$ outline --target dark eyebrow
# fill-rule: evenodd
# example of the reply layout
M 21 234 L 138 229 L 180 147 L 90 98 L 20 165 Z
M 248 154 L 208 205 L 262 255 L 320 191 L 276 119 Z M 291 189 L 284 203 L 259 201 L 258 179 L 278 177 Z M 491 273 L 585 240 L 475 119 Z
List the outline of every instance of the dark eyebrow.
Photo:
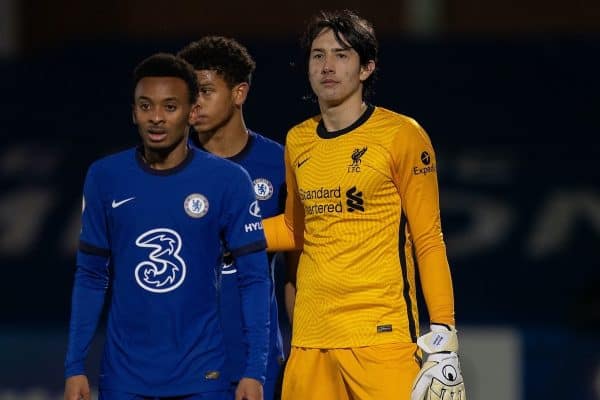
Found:
M 161 99 L 160 102 L 178 101 L 178 98 L 176 97 L 167 97 L 169 98 Z M 147 101 L 153 103 L 153 100 L 146 96 L 141 96 L 136 99 L 136 101 L 138 101 L 142 100 Z
M 333 48 L 332 51 L 335 52 L 340 52 L 349 51 L 353 48 L 350 46 L 346 47 Z M 311 52 L 325 52 L 325 49 L 319 48 L 315 48 L 311 49 Z

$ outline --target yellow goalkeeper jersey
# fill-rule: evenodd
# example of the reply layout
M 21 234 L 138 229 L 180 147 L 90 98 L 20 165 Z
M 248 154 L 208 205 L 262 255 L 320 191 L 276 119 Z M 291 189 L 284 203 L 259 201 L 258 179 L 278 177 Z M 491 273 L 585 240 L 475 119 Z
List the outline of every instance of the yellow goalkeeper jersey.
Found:
M 335 132 L 327 132 L 319 117 L 309 119 L 291 129 L 286 138 L 286 166 L 288 193 L 285 216 L 288 232 L 281 233 L 283 224 L 272 224 L 277 219 L 266 220 L 265 231 L 270 249 L 290 246 L 277 242 L 294 236 L 288 233 L 293 231 L 303 247 L 297 274 L 297 294 L 294 312 L 292 344 L 299 347 L 336 348 L 364 346 L 395 342 L 415 342 L 418 335 L 418 316 L 415 286 L 416 256 L 424 294 L 432 321 L 454 325 L 454 308 L 451 279 L 441 230 L 435 155 L 429 138 L 423 129 L 412 119 L 380 107 L 369 106 L 363 115 L 348 128 Z

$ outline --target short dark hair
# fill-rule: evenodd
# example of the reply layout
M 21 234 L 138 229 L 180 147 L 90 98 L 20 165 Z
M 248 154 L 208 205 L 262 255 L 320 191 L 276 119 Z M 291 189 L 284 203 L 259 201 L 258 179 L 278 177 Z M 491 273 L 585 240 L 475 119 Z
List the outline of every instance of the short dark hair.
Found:
M 325 29 L 331 29 L 340 45 L 344 47 L 350 47 L 358 53 L 361 66 L 366 66 L 371 59 L 377 64 L 378 50 L 378 42 L 376 38 L 374 29 L 371 23 L 350 10 L 342 10 L 326 11 L 322 10 L 311 18 L 302 37 L 302 46 L 306 53 L 307 59 L 310 54 L 312 44 L 316 37 Z M 376 71 L 374 71 L 367 80 L 363 82 L 363 96 L 367 97 L 372 94 L 373 84 L 375 80 Z
M 198 81 L 193 68 L 190 64 L 181 58 L 169 53 L 156 53 L 145 59 L 138 64 L 134 70 L 133 75 L 133 85 L 134 91 L 140 80 L 146 77 L 175 77 L 183 80 L 188 88 L 190 105 L 196 102 L 198 94 Z
M 231 87 L 243 82 L 249 84 L 256 65 L 254 61 L 246 48 L 235 39 L 219 36 L 205 36 L 199 40 L 191 43 L 179 51 L 177 55 L 188 62 L 197 70 L 215 70 L 227 83 Z

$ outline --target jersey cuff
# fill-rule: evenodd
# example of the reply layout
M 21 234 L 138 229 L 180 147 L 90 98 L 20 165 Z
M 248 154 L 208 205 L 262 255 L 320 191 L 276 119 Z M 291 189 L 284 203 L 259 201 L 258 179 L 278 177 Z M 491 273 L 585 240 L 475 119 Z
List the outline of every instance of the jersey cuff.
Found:
M 64 376 L 65 380 L 66 379 L 72 376 L 79 375 L 86 375 L 86 373 L 83 362 L 74 362 L 65 367 Z

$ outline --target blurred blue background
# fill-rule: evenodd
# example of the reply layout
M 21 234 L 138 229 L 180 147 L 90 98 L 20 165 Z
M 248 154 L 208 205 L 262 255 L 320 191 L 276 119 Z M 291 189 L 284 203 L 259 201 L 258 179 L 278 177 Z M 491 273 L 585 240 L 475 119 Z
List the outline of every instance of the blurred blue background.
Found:
M 393 2 L 338 1 L 293 3 L 232 1 L 225 5 L 183 0 L 164 2 L 130 0 L 97 2 L 0 0 L 0 223 L 0 264 L 3 277 L 0 307 L 0 400 L 62 398 L 62 373 L 83 179 L 87 166 L 97 157 L 138 143 L 130 113 L 132 68 L 145 57 L 157 51 L 175 51 L 206 33 L 234 36 L 247 46 L 258 64 L 245 114 L 248 127 L 282 143 L 290 126 L 317 112 L 316 105 L 302 99 L 309 91 L 298 40 L 304 21 L 319 8 L 352 8 L 374 23 L 380 42 L 379 76 L 372 102 L 416 118 L 428 130 L 438 154 L 442 218 L 454 280 L 457 322 L 461 333 L 461 354 L 470 400 L 600 399 L 600 128 L 600 1 L 540 1 L 405 0 Z M 90 357 L 90 375 L 94 383 L 102 339 L 100 334 Z

